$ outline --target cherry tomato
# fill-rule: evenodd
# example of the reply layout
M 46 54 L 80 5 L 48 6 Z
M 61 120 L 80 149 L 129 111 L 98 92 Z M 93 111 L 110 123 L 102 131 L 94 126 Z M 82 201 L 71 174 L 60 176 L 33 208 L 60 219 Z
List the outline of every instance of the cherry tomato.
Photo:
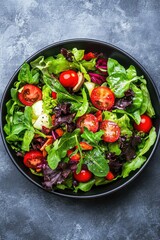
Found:
M 101 121 L 102 123 L 103 118 L 102 120 L 102 110 L 101 112 L 100 110 L 96 112 L 95 115 L 100 123 Z
M 87 61 L 88 61 L 96 57 L 94 53 L 92 52 L 90 52 L 86 54 L 85 53 L 83 59 Z
M 100 129 L 104 130 L 104 135 L 102 135 L 102 139 L 106 142 L 113 142 L 117 141 L 120 135 L 120 129 L 118 125 L 114 122 L 108 120 L 104 120 L 100 125 Z
M 153 125 L 152 122 L 151 118 L 149 116 L 145 115 L 141 115 L 141 121 L 139 125 L 138 125 L 135 123 L 134 122 L 134 127 L 137 131 L 141 131 L 145 133 L 148 133 Z
M 84 127 L 88 128 L 89 131 L 95 132 L 97 131 L 99 126 L 97 118 L 92 114 L 86 114 L 84 115 L 79 118 L 78 117 L 77 123 L 77 127 L 81 129 L 81 133 L 82 132 L 84 131 Z
M 31 150 L 31 151 L 26 153 L 24 156 L 24 157 L 23 161 L 26 166 L 33 169 L 36 169 L 38 165 L 42 163 L 43 157 L 43 153 L 39 151 L 35 150 Z
M 70 87 L 72 88 L 76 86 L 78 82 L 78 75 L 75 71 L 71 70 L 69 70 L 62 72 L 60 75 L 59 80 L 61 84 L 65 87 Z
M 36 102 L 42 99 L 42 92 L 40 88 L 34 85 L 30 84 L 27 84 L 23 86 L 21 92 L 18 92 L 18 97 L 19 99 L 24 105 L 29 106 L 33 105 Z
M 114 176 L 112 172 L 110 170 L 106 176 L 106 179 L 109 180 L 113 180 L 114 178 Z
M 81 154 L 77 153 L 71 156 L 71 154 L 75 151 L 71 149 L 67 151 L 67 155 L 70 159 L 70 160 L 78 162 L 80 159 L 80 155 Z
M 52 92 L 51 94 L 53 99 L 56 99 L 57 97 L 57 93 L 53 91 Z
M 87 182 L 92 178 L 92 174 L 89 170 L 85 169 L 84 169 L 80 171 L 81 172 L 77 174 L 75 171 L 74 176 L 74 178 L 79 182 Z
M 113 92 L 107 87 L 103 86 L 99 86 L 99 87 L 94 88 L 91 93 L 91 101 L 94 106 L 100 110 L 110 110 L 113 106 L 115 101 L 115 97 Z

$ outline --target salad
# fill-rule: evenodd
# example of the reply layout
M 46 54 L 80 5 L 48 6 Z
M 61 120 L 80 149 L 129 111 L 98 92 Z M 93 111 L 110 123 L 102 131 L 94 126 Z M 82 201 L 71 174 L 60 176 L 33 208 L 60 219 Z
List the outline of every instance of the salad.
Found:
M 107 184 L 119 178 L 127 178 L 131 172 L 136 170 L 142 166 L 146 160 L 145 155 L 156 140 L 156 132 L 151 119 L 155 117 L 155 112 L 151 102 L 149 93 L 146 81 L 143 76 L 138 76 L 135 67 L 131 65 L 127 70 L 116 59 L 108 58 L 102 53 L 88 52 L 82 49 L 64 49 L 63 47 L 58 55 L 45 58 L 41 56 L 29 63 L 25 62 L 22 66 L 18 74 L 17 80 L 11 90 L 11 98 L 6 105 L 7 110 L 6 121 L 4 128 L 6 135 L 6 140 L 14 150 L 19 160 L 23 162 L 30 172 L 40 177 L 42 181 L 42 185 L 48 190 L 57 189 L 70 189 L 75 192 L 80 191 L 89 191 L 92 187 Z

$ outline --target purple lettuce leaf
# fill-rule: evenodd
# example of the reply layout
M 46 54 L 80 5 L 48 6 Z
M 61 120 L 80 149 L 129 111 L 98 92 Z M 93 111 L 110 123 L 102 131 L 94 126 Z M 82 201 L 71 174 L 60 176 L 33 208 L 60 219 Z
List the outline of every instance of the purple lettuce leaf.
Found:
M 102 83 L 106 82 L 106 77 L 99 74 L 90 72 L 89 75 L 91 79 L 91 81 L 99 85 L 104 84 Z
M 113 107 L 113 109 L 119 109 L 126 110 L 127 107 L 131 105 L 133 101 L 134 93 L 130 88 L 129 91 L 128 89 L 125 93 L 125 96 L 121 98 L 116 98 L 115 103 Z

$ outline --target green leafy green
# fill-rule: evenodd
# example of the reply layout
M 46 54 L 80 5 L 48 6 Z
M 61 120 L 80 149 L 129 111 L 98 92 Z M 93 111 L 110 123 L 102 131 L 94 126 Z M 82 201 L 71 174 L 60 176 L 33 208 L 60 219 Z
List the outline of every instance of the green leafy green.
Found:
M 103 130 L 97 131 L 99 132 L 94 133 L 90 131 L 86 128 L 84 128 L 84 131 L 81 135 L 82 138 L 86 140 L 93 146 L 98 147 L 99 141 L 103 140 L 101 139 L 103 138 L 101 138 L 104 133 Z
M 88 169 L 96 176 L 101 177 L 105 177 L 107 174 L 109 170 L 108 162 L 107 161 L 105 157 L 105 154 L 101 151 L 100 150 L 95 148 L 91 151 L 89 151 L 85 154 L 84 159 L 85 164 L 87 164 Z
M 84 192 L 88 192 L 93 186 L 95 182 L 95 179 L 91 179 L 91 180 L 85 183 L 79 183 L 77 187 L 75 187 L 74 192 L 77 193 L 79 189 L 80 190 Z
M 83 59 L 84 55 L 84 50 L 78 50 L 77 48 L 73 48 L 72 51 L 73 54 L 76 61 L 79 61 Z
M 65 133 L 60 139 L 55 141 L 52 148 L 50 150 L 49 148 L 47 160 L 50 167 L 50 168 L 54 170 L 58 165 L 58 164 L 66 155 L 68 150 L 76 146 L 77 144 L 77 137 L 79 136 L 80 132 L 80 130 L 79 129 L 75 129 L 72 133 Z M 69 138 L 69 142 L 68 140 Z
M 83 115 L 87 112 L 89 105 L 88 98 L 87 100 L 87 95 L 84 88 L 82 90 L 83 102 L 79 109 L 78 110 L 76 115 L 75 118 L 81 117 Z
M 42 89 L 42 95 L 43 105 L 43 109 L 46 114 L 51 114 L 53 112 L 53 108 L 57 105 L 57 100 L 52 98 L 51 94 L 52 92 L 51 88 L 47 87 L 49 86 L 44 85 Z
M 22 82 L 23 83 L 34 84 L 38 84 L 39 82 L 39 72 L 37 71 L 30 70 L 30 66 L 29 64 L 25 62 L 22 66 L 19 72 L 18 77 L 18 81 Z

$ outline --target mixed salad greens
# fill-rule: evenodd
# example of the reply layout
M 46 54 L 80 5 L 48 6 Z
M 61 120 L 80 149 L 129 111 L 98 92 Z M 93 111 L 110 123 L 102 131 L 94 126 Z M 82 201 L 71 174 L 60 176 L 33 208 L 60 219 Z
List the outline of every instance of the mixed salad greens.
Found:
M 88 191 L 94 186 L 110 183 L 118 178 L 124 178 L 129 176 L 130 172 L 140 168 L 146 160 L 145 154 L 155 142 L 156 136 L 156 132 L 151 120 L 156 116 L 152 105 L 146 81 L 143 76 L 137 76 L 136 68 L 132 65 L 126 70 L 119 62 L 111 58 L 107 58 L 103 53 L 88 52 L 80 49 L 74 48 L 70 50 L 62 48 L 58 55 L 45 58 L 41 56 L 29 64 L 25 62 L 20 69 L 17 80 L 11 90 L 11 98 L 6 105 L 7 109 L 6 122 L 4 129 L 7 141 L 15 151 L 20 161 L 23 161 L 26 168 L 34 174 L 42 178 L 42 183 L 45 188 L 49 190 L 56 189 L 70 189 L 76 192 L 79 190 L 84 191 Z

